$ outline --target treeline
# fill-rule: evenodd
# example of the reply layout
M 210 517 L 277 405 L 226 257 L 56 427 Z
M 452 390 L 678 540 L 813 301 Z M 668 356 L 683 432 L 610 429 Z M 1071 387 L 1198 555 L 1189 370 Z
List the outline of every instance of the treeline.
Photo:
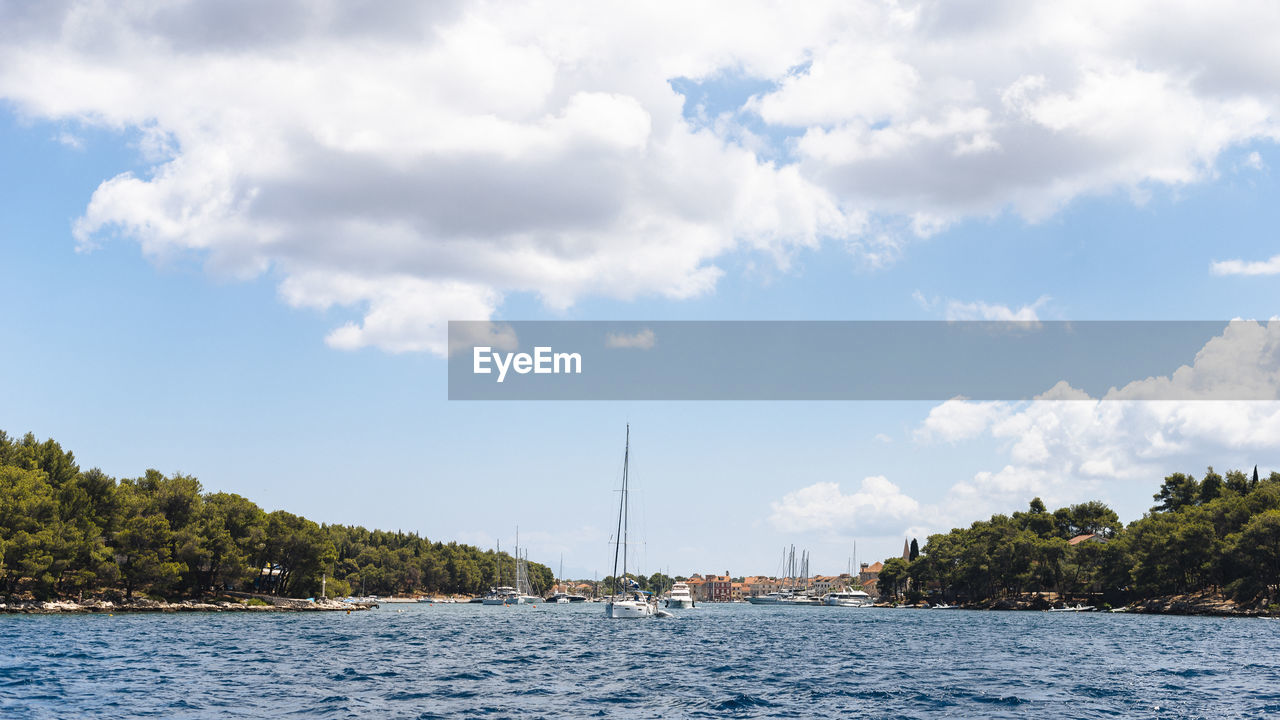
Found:
M 224 589 L 238 589 L 298 597 L 318 595 L 325 577 L 327 595 L 413 593 L 481 593 L 495 583 L 514 584 L 515 562 L 511 556 L 455 543 L 432 542 L 415 534 L 318 523 L 285 511 L 266 512 L 242 495 L 204 492 L 196 477 L 148 470 L 142 477 L 116 479 L 95 468 L 81 471 L 72 454 L 51 439 L 39 443 L 31 433 L 17 440 L 0 431 L 0 594 L 48 599 L 118 591 L 130 597 L 138 590 L 162 597 L 197 596 Z M 536 594 L 552 586 L 552 573 L 547 566 L 529 562 L 529 576 Z
M 1112 604 L 1205 590 L 1221 591 L 1248 605 L 1276 603 L 1280 594 L 1280 472 L 1260 480 L 1255 467 L 1251 476 L 1239 470 L 1220 475 L 1210 467 L 1202 479 L 1179 472 L 1166 477 L 1154 498 L 1159 503 L 1141 518 L 1123 527 L 1114 511 L 1097 501 L 1061 508 L 1051 513 L 1037 497 L 1027 510 L 976 522 L 972 526 L 930 536 L 914 559 L 895 558 L 885 561 L 878 580 L 882 596 L 904 594 L 912 601 L 931 595 L 950 600 L 984 601 L 1052 590 L 1062 595 L 1100 597 Z M 1068 542 L 1085 534 L 1098 537 Z

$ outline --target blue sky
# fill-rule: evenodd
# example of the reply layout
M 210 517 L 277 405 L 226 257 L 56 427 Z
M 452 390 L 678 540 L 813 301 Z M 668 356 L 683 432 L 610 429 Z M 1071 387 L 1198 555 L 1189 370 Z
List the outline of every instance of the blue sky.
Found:
M 529 37 L 465 4 L 457 18 L 422 18 L 434 43 L 421 50 L 432 105 L 402 110 L 430 138 L 360 109 L 407 82 L 352 59 L 352 116 L 326 95 L 291 94 L 286 108 L 210 69 L 209 61 L 252 68 L 288 47 L 201 46 L 155 50 L 183 34 L 144 15 L 113 18 L 104 33 L 115 41 L 91 52 L 67 22 L 2 43 L 11 68 L 38 59 L 58 71 L 40 88 L 15 71 L 0 79 L 0 411 L 0 429 L 56 437 L 85 463 L 125 477 L 149 468 L 197 474 L 208 489 L 240 492 L 270 509 L 487 545 L 513 542 L 517 524 L 533 558 L 585 577 L 606 567 L 624 424 L 633 424 L 634 475 L 646 571 L 772 573 L 784 543 L 811 548 L 816 572 L 842 571 L 855 540 L 864 561 L 898 553 L 902 539 L 1022 507 L 1036 493 L 1052 503 L 1103 497 L 1128 521 L 1142 514 L 1165 471 L 1280 464 L 1280 441 L 1222 430 L 1215 412 L 1267 428 L 1278 410 L 1269 402 L 1241 409 L 1204 403 L 1179 414 L 1142 406 L 1117 419 L 1101 406 L 1062 411 L 1051 403 L 980 406 L 968 412 L 936 403 L 449 403 L 438 335 L 444 319 L 918 319 L 997 317 L 1023 309 L 1041 319 L 1267 319 L 1277 314 L 1275 275 L 1214 273 L 1215 261 L 1263 262 L 1277 254 L 1276 126 L 1249 113 L 1267 93 L 1178 75 L 1185 59 L 1150 52 L 1146 71 L 1106 57 L 1146 48 L 1102 12 L 1092 21 L 1115 32 L 1111 49 L 1088 51 L 1101 70 L 1077 75 L 1060 68 L 1078 49 L 1069 38 L 1009 71 L 996 41 L 989 66 L 954 71 L 977 89 L 942 106 L 890 83 L 910 65 L 909 88 L 949 88 L 957 82 L 921 49 L 939 41 L 926 4 L 906 31 L 892 17 L 843 51 L 811 27 L 767 54 L 750 40 L 774 22 L 745 23 L 736 43 L 691 34 L 652 48 L 657 75 L 640 78 L 620 57 L 649 41 L 592 16 L 578 26 L 620 32 L 618 53 L 584 44 L 585 66 L 539 50 Z M 868 46 L 883 65 L 819 95 L 857 97 L 849 106 L 813 103 L 804 83 L 823 83 Z M 307 41 L 340 54 L 371 42 L 387 52 L 419 53 L 389 32 L 359 41 L 329 27 Z M 1204 111 L 1200 124 L 1133 112 L 1114 94 L 1149 88 L 1154 106 Z M 459 44 L 483 20 L 488 61 L 470 70 Z M 442 107 L 495 124 L 482 148 Z M 936 167 L 933 194 L 880 188 Z M 964 158 L 995 144 L 1001 163 L 974 177 Z M 112 72 L 118 94 L 93 93 L 94 72 Z M 284 65 L 276 81 L 304 85 L 310 71 Z M 1025 154 L 1023 134 L 1051 144 L 1043 157 Z M 1043 86 L 1030 110 L 1007 98 Z M 435 57 L 466 82 L 433 76 Z M 1088 93 L 1119 76 L 1100 106 Z M 938 133 L 954 133 L 955 150 L 934 148 Z M 1100 114 L 1092 127 L 1071 125 L 1084 110 Z M 1151 124 L 1151 147 L 1126 128 Z M 1134 150 L 1087 155 L 1113 141 Z M 154 53 L 175 53 L 153 78 Z M 1039 19 L 1008 18 L 1009 33 Z M 203 92 L 164 93 L 193 82 Z

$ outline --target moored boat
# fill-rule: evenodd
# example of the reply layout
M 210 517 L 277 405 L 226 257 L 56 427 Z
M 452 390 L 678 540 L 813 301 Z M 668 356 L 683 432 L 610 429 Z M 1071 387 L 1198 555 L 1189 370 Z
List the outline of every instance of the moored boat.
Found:
M 638 585 L 627 577 L 627 540 L 629 520 L 628 492 L 629 488 L 629 424 L 627 430 L 622 477 L 622 482 L 617 531 L 615 535 L 615 555 L 613 568 L 611 596 L 606 600 L 605 618 L 626 619 L 653 617 L 655 608 L 639 591 Z M 621 576 L 618 572 L 619 555 L 621 558 Z M 631 588 L 622 587 L 624 582 Z
M 676 582 L 672 587 L 671 591 L 665 599 L 665 607 L 672 609 L 683 609 L 695 607 L 695 602 L 692 596 L 688 584 L 683 582 Z
M 823 599 L 823 603 L 828 606 L 841 607 L 870 607 L 873 603 L 869 594 L 860 590 L 855 590 L 847 589 L 839 592 L 828 593 Z

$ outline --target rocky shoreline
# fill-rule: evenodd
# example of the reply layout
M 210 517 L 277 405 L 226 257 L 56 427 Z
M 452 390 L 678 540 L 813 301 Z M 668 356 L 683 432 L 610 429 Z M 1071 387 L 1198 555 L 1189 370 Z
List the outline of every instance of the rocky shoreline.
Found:
M 0 602 L 0 613 L 15 614 L 86 614 L 201 612 L 279 612 L 354 611 L 379 607 L 376 603 L 351 603 L 328 599 L 312 600 L 243 593 L 227 593 L 214 598 L 196 600 L 162 601 L 145 598 L 115 601 L 98 599 L 38 601 L 37 600 Z
M 1238 617 L 1280 617 L 1280 611 L 1271 608 L 1252 605 L 1243 605 L 1223 594 L 1207 591 L 1194 593 L 1157 597 L 1134 602 L 1113 611 L 1140 614 L 1157 614 L 1195 616 Z M 1002 599 L 981 603 L 964 603 L 959 606 L 964 609 L 982 610 L 1043 611 L 1052 608 L 1054 604 L 1043 598 Z M 1112 610 L 1104 607 L 1100 612 L 1107 612 Z

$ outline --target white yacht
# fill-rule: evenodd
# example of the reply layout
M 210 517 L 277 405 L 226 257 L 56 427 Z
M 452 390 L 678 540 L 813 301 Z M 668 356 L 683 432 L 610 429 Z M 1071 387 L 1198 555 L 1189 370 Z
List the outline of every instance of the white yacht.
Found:
M 629 486 L 628 468 L 629 464 L 629 424 L 627 429 L 617 533 L 615 535 L 615 552 L 612 595 L 605 602 L 605 617 L 619 619 L 654 617 L 656 608 L 638 590 L 619 586 L 622 582 L 634 582 L 626 579 L 627 569 L 627 535 L 629 520 L 628 494 Z M 621 555 L 622 564 L 620 576 L 618 565 L 619 555 Z
M 794 598 L 794 593 L 789 590 L 782 590 L 768 593 L 764 595 L 749 597 L 747 599 L 749 603 L 759 605 L 773 605 L 788 602 Z
M 873 602 L 869 594 L 860 590 L 847 590 L 827 594 L 823 600 L 824 604 L 828 606 L 845 607 L 866 607 L 871 606 Z
M 665 600 L 665 606 L 670 609 L 678 609 L 691 608 L 695 607 L 695 603 L 690 591 L 689 586 L 683 582 L 676 582 Z

